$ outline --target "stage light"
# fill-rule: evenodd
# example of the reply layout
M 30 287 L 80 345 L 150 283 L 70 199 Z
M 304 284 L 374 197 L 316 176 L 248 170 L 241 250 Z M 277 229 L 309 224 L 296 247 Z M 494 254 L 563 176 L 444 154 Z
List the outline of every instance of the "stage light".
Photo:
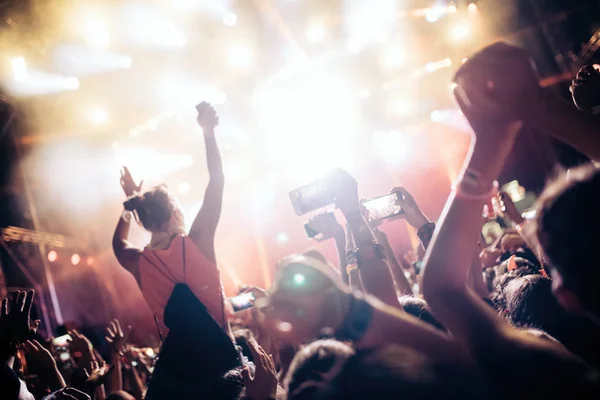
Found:
M 52 250 L 48 253 L 47 258 L 49 262 L 54 262 L 58 259 L 58 255 L 56 251 L 54 250 Z
M 300 273 L 296 273 L 293 277 L 294 284 L 297 286 L 303 286 L 306 280 L 306 279 L 305 275 Z
M 238 19 L 236 14 L 232 12 L 228 12 L 224 14 L 222 18 L 223 23 L 228 26 L 234 26 L 238 23 L 237 22 Z
M 471 32 L 471 29 L 468 23 L 461 23 L 456 25 L 450 30 L 450 37 L 454 40 L 462 40 L 468 37 Z
M 400 67 L 406 60 L 406 55 L 400 50 L 396 47 L 390 47 L 385 49 L 382 56 L 382 61 L 383 67 L 388 69 Z
M 412 110 L 412 106 L 411 102 L 407 99 L 399 99 L 392 102 L 391 107 L 391 111 L 395 114 L 401 116 L 405 116 L 409 114 Z
M 467 8 L 469 15 L 474 15 L 478 13 L 478 8 L 476 4 L 474 3 L 470 3 Z
M 184 195 L 188 194 L 191 190 L 191 184 L 188 182 L 182 182 L 178 184 L 176 188 L 178 194 L 183 195 Z
M 388 164 L 397 164 L 407 159 L 412 152 L 404 135 L 396 131 L 392 131 L 380 132 L 382 131 L 373 133 L 371 140 L 372 139 L 373 146 L 381 159 Z
M 79 255 L 76 253 L 71 256 L 71 261 L 72 265 L 76 266 L 80 263 L 81 259 Z
M 227 56 L 230 65 L 235 68 L 242 69 L 247 69 L 252 65 L 253 57 L 252 51 L 250 47 L 245 45 L 239 45 L 230 49 L 229 50 Z
M 28 71 L 26 62 L 24 57 L 16 57 L 11 60 L 11 64 L 13 76 L 13 80 L 16 82 L 23 82 L 27 79 L 28 75 Z
M 310 42 L 315 43 L 323 41 L 326 35 L 326 33 L 325 29 L 322 25 L 318 24 L 314 24 L 310 26 L 309 27 L 306 32 L 306 37 Z
M 88 257 L 87 256 L 86 261 L 87 266 L 91 266 L 95 264 L 94 263 L 95 261 L 93 257 Z
M 457 12 L 457 8 L 456 5 L 452 4 L 448 6 L 447 11 L 449 13 L 455 13 Z
M 92 46 L 99 47 L 108 47 L 110 40 L 110 35 L 107 26 L 106 22 L 95 14 L 90 12 L 86 16 L 85 21 L 82 21 L 83 34 L 85 38 L 87 43 Z
M 102 125 L 108 122 L 109 116 L 107 111 L 103 109 L 99 108 L 95 108 L 91 110 L 90 109 L 89 118 L 91 123 L 95 125 Z
M 428 9 L 426 13 L 426 20 L 431 23 L 437 22 L 442 16 L 443 15 L 445 10 L 444 7 L 433 7 L 429 9 Z
M 361 88 L 360 91 L 360 96 L 365 99 L 370 97 L 371 95 L 371 93 L 369 89 L 365 88 Z
M 277 243 L 282 245 L 288 243 L 289 241 L 289 237 L 284 233 L 278 233 L 276 237 L 276 239 Z

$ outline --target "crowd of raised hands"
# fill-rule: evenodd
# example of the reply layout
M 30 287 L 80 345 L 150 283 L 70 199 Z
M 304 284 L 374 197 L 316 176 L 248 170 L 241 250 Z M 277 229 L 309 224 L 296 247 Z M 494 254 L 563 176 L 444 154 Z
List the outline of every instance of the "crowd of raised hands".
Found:
M 335 205 L 345 219 L 344 225 L 325 213 L 314 216 L 309 224 L 322 235 L 318 239 L 335 241 L 339 259 L 331 263 L 316 251 L 291 255 L 278 262 L 271 288 L 242 288 L 241 293 L 252 293 L 254 308 L 231 314 L 229 320 L 242 363 L 222 379 L 236 383 L 240 389 L 218 398 L 263 400 L 276 399 L 514 399 L 551 398 L 579 399 L 600 397 L 600 271 L 593 263 L 599 233 L 600 171 L 591 163 L 557 177 L 539 198 L 533 219 L 524 219 L 507 193 L 499 192 L 497 180 L 524 124 L 573 146 L 593 160 L 600 159 L 600 123 L 594 116 L 600 73 L 588 65 L 578 73 L 571 89 L 578 110 L 543 90 L 528 53 L 519 48 L 498 42 L 473 55 L 456 71 L 454 93 L 458 104 L 473 130 L 473 140 L 462 171 L 437 222 L 429 221 L 406 188 L 393 188 L 403 219 L 415 229 L 422 245 L 414 253 L 397 258 L 379 222 L 368 219 L 361 204 L 357 182 L 349 173 L 337 171 L 334 193 Z M 3 366 L 0 394 L 1 399 L 33 398 L 62 399 L 143 398 L 160 348 L 139 350 L 129 342 L 130 326 L 125 329 L 115 319 L 105 329 L 105 359 L 79 331 L 69 331 L 68 356 L 63 357 L 52 339 L 44 341 L 36 332 L 39 321 L 29 320 L 34 291 L 3 300 L 0 318 L 0 342 Z M 481 227 L 491 214 L 502 220 L 506 229 L 490 244 L 482 242 Z

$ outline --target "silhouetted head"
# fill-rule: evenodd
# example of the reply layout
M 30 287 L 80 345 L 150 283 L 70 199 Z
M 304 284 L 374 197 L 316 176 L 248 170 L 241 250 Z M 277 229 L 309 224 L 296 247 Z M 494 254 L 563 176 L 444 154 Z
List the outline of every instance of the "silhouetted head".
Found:
M 180 204 L 174 195 L 168 189 L 165 185 L 160 185 L 141 195 L 137 195 L 128 199 L 124 204 L 126 210 L 134 212 L 141 222 L 145 229 L 153 233 L 158 232 L 167 232 L 173 226 L 184 226 L 183 215 Z
M 546 188 L 538 201 L 536 217 L 536 236 L 543 252 L 550 263 L 554 293 L 563 306 L 573 311 L 585 311 L 600 320 L 600 267 L 597 254 L 600 243 L 600 170 L 591 164 L 565 172 Z
M 329 383 L 331 378 L 345 361 L 354 354 L 354 350 L 346 344 L 335 340 L 319 340 L 308 345 L 296 353 L 284 381 L 284 386 L 287 390 L 288 394 L 287 400 L 292 400 L 315 399 L 316 395 L 321 388 Z
M 416 317 L 422 321 L 428 323 L 437 328 L 443 331 L 447 331 L 446 330 L 443 325 L 435 318 L 431 312 L 427 303 L 424 299 L 419 298 L 409 295 L 399 297 L 400 304 L 405 312 Z

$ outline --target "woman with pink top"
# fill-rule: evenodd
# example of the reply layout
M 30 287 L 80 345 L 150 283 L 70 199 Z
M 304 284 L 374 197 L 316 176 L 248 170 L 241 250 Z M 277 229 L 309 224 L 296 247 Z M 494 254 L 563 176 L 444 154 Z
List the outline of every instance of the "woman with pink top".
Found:
M 187 234 L 185 229 L 184 218 L 179 202 L 165 185 L 158 186 L 143 194 L 140 193 L 142 182 L 137 186 L 126 166 L 121 173 L 121 183 L 127 199 L 124 204 L 125 210 L 117 225 L 113 239 L 113 249 L 116 257 L 122 266 L 134 276 L 149 306 L 160 325 L 164 327 L 164 312 L 175 287 L 179 283 L 185 284 L 204 306 L 217 324 L 227 332 L 227 327 L 223 288 L 216 262 L 214 243 L 215 233 L 221 213 L 224 179 L 221 156 L 215 139 L 214 130 L 219 121 L 217 114 L 210 104 L 203 102 L 198 107 L 198 123 L 203 130 L 209 174 L 210 178 L 202 206 Z M 152 235 L 150 243 L 144 249 L 133 247 L 128 241 L 129 232 L 132 216 L 135 216 Z

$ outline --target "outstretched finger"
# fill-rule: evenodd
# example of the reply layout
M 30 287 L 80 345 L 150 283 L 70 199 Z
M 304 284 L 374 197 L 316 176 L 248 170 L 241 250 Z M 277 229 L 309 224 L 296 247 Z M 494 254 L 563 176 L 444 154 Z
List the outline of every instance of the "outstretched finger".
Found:
M 23 312 L 24 311 L 26 296 L 27 298 L 27 292 L 24 291 L 19 293 L 17 301 L 17 309 L 19 312 Z
M 8 298 L 4 298 L 2 301 L 2 303 L 0 311 L 0 318 L 6 317 L 8 314 Z
M 243 382 L 246 386 L 254 381 L 253 380 L 252 378 L 251 378 L 249 369 L 246 365 L 242 370 L 241 373 Z
M 29 315 L 31 313 L 31 309 L 33 304 L 33 301 L 35 297 L 35 291 L 33 290 L 29 290 L 31 291 L 27 292 L 25 299 L 24 311 Z

